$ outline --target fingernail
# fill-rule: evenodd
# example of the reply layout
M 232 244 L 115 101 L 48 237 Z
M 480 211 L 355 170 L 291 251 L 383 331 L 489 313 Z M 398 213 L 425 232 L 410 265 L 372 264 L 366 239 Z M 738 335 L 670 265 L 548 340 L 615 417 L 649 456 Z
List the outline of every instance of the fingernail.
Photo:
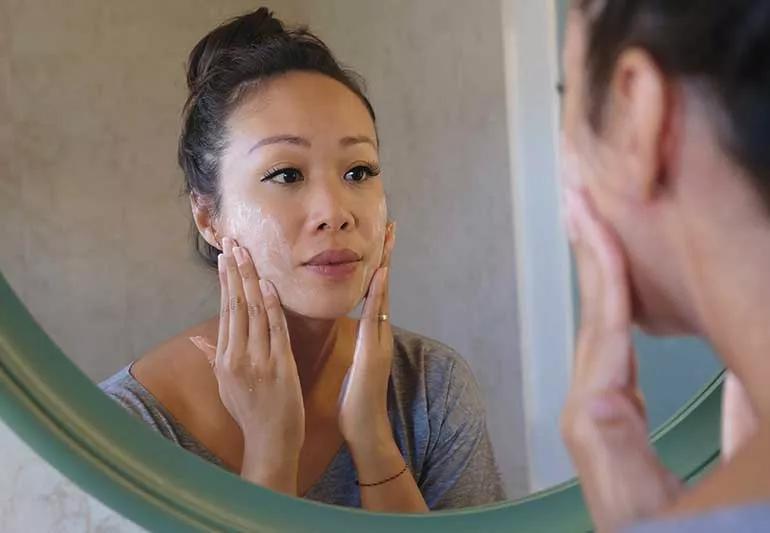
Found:
M 224 270 L 224 257 L 222 253 L 219 253 L 217 257 L 217 262 L 218 270 L 221 272 L 225 271 Z

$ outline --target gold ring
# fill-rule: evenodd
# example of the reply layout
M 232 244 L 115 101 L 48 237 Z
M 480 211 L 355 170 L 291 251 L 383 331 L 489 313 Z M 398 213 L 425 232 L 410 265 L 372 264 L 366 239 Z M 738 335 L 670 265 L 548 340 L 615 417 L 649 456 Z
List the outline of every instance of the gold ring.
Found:
M 377 316 L 378 320 L 378 321 L 383 322 L 388 320 L 389 319 L 389 315 L 387 314 L 380 314 Z

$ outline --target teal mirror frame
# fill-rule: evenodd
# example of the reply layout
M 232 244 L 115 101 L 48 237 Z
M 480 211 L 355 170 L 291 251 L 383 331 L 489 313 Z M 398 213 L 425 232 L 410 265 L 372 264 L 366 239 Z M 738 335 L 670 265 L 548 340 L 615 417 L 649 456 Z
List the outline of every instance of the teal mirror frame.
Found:
M 0 418 L 43 458 L 95 498 L 151 531 L 338 531 L 343 530 L 431 532 L 499 531 L 584 532 L 592 528 L 578 485 L 573 480 L 518 501 L 454 511 L 443 511 L 418 516 L 371 513 L 287 497 L 245 482 L 237 476 L 208 463 L 164 440 L 102 393 L 94 383 L 69 360 L 38 325 L 0 273 Z M 654 444 L 663 461 L 681 478 L 690 482 L 706 472 L 718 459 L 722 372 L 653 435 Z

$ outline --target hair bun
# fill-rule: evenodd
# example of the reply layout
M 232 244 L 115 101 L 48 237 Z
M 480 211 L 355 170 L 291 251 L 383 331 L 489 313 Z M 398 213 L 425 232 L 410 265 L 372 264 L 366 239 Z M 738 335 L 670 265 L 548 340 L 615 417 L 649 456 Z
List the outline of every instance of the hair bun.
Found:
M 265 37 L 284 33 L 284 27 L 283 22 L 273 16 L 273 12 L 266 7 L 262 7 L 257 10 L 235 20 L 230 24 L 225 25 L 224 27 L 233 26 L 228 33 L 230 34 L 230 39 L 227 44 L 227 48 L 243 48 L 254 45 Z
M 187 76 L 187 84 L 191 93 L 196 92 L 203 80 L 205 80 L 221 58 L 226 57 L 228 53 L 257 45 L 269 37 L 285 33 L 283 22 L 274 17 L 272 11 L 265 7 L 261 7 L 255 11 L 233 19 L 224 23 L 212 31 L 193 48 L 188 59 Z

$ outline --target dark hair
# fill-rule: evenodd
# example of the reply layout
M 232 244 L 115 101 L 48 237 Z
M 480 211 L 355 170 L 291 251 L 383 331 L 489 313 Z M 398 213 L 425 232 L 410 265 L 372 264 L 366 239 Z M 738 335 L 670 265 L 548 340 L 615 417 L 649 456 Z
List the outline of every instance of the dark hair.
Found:
M 626 48 L 639 47 L 649 52 L 663 72 L 684 81 L 702 83 L 718 107 L 716 111 L 727 118 L 727 127 L 720 131 L 721 141 L 734 160 L 754 177 L 756 183 L 765 194 L 770 190 L 770 0 L 577 0 L 577 5 L 587 15 L 589 30 L 587 61 L 590 88 L 589 117 L 595 130 L 601 128 L 603 104 L 616 61 Z
M 366 107 L 372 119 L 376 122 L 374 110 L 364 93 L 363 82 L 358 75 L 340 65 L 324 43 L 304 27 L 289 30 L 265 7 L 224 23 L 210 32 L 194 46 L 189 56 L 187 68 L 187 82 L 189 94 L 183 110 L 183 124 L 178 146 L 178 162 L 185 175 L 184 193 L 193 195 L 209 204 L 213 214 L 218 213 L 220 200 L 219 185 L 219 161 L 226 144 L 226 121 L 245 96 L 271 79 L 291 71 L 308 71 L 323 74 L 341 83 L 358 96 Z M 215 267 L 220 250 L 206 242 L 193 224 L 193 236 L 196 250 L 208 265 Z

